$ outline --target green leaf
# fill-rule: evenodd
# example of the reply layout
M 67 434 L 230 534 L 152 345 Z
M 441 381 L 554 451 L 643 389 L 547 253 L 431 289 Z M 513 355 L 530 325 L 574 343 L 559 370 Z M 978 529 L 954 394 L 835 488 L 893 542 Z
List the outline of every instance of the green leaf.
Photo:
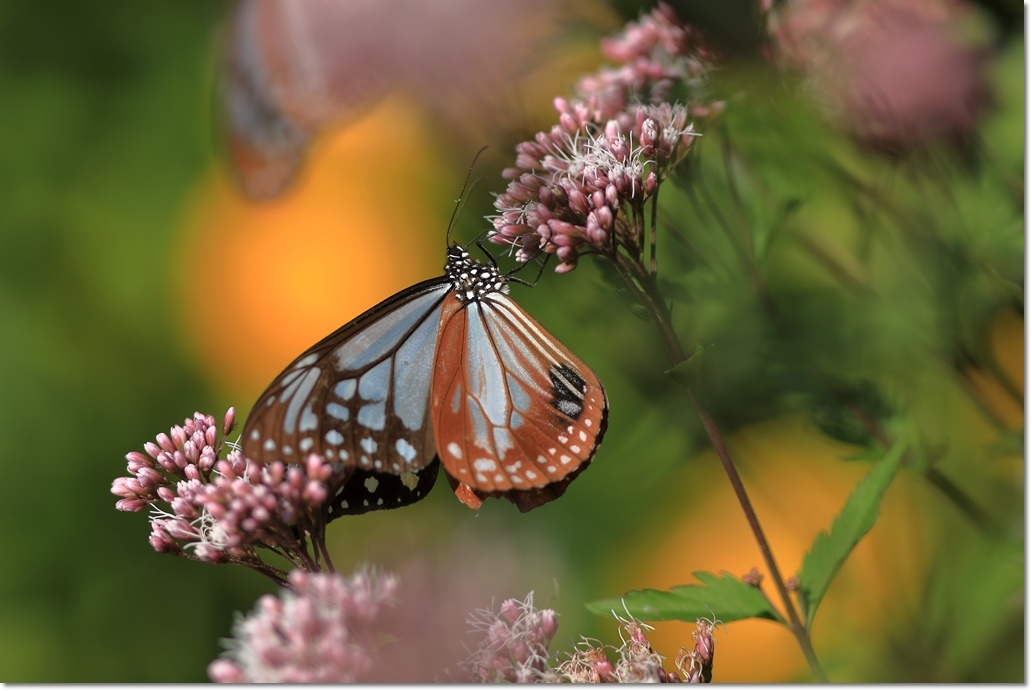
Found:
M 667 591 L 649 589 L 626 592 L 622 597 L 602 599 L 587 603 L 586 607 L 595 614 L 605 615 L 615 612 L 619 614 L 626 611 L 644 621 L 676 620 L 693 622 L 697 619 L 714 617 L 724 623 L 753 617 L 777 621 L 784 621 L 759 588 L 748 585 L 726 571 L 719 575 L 700 571 L 693 574 L 701 583 L 674 587 Z
M 882 499 L 900 465 L 907 445 L 898 442 L 857 486 L 832 524 L 830 533 L 822 531 L 817 535 L 810 550 L 804 558 L 799 575 L 800 583 L 799 591 L 808 629 L 812 623 L 817 609 L 832 579 L 853 549 L 875 524 Z
M 682 361 L 667 370 L 667 374 L 669 374 L 679 383 L 685 386 L 691 386 L 694 380 L 698 375 L 699 368 L 704 356 L 705 347 L 700 341 L 688 356 Z

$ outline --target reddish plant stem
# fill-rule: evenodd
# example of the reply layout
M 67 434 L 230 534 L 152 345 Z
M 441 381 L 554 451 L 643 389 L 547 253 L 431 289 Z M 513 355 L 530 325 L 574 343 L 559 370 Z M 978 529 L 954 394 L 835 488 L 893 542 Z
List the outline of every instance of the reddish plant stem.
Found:
M 763 557 L 787 615 L 789 627 L 796 639 L 816 680 L 825 684 L 828 680 L 822 669 L 805 626 L 798 614 L 752 504 L 722 435 L 714 420 L 694 396 L 689 388 L 682 382 L 695 411 L 701 421 L 713 448 L 730 482 Z M 685 360 L 685 354 L 670 322 L 666 307 L 653 282 L 641 266 L 629 261 L 622 255 L 617 255 L 615 264 L 624 280 L 648 312 L 660 332 L 672 364 L 676 366 Z

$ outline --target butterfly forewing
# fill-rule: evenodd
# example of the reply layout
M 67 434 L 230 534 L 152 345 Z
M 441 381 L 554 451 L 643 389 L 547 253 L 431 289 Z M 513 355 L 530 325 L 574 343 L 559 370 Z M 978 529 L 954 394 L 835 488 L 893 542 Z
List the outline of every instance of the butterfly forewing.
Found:
M 244 455 L 258 462 L 300 463 L 313 452 L 332 462 L 341 471 L 334 495 L 327 504 L 327 518 L 405 505 L 421 499 L 430 490 L 443 463 L 457 496 L 474 509 L 489 496 L 506 497 L 526 511 L 560 496 L 576 475 L 588 466 L 606 428 L 607 400 L 602 384 L 591 370 L 506 295 L 508 277 L 471 259 L 463 248 L 450 247 L 445 276 L 413 286 L 368 311 L 300 355 L 262 394 L 244 425 L 241 441 Z
M 445 300 L 431 398 L 435 435 L 442 463 L 461 489 L 473 497 L 471 504 L 488 496 L 506 496 L 525 511 L 556 498 L 589 463 L 606 428 L 607 401 L 601 382 L 586 364 L 576 357 L 502 292 L 494 292 L 465 305 L 456 294 Z
M 375 508 L 391 508 L 416 501 L 425 494 L 431 473 L 422 471 L 433 463 L 436 476 L 435 447 L 428 408 L 432 370 L 442 304 L 452 284 L 443 278 L 421 283 L 379 304 L 318 343 L 290 364 L 259 398 L 244 425 L 241 440 L 244 455 L 258 462 L 282 461 L 297 464 L 314 452 L 339 465 L 347 475 L 361 471 L 361 482 L 346 481 L 347 492 L 369 494 L 336 503 L 336 513 L 358 513 Z M 364 499 L 372 499 L 372 507 L 361 504 Z

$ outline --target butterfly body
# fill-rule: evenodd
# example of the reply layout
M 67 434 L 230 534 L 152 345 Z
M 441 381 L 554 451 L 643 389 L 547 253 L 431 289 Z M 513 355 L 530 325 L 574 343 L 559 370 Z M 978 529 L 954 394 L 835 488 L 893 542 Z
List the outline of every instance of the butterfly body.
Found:
M 504 496 L 526 511 L 557 497 L 592 458 L 606 428 L 607 400 L 602 384 L 591 370 L 508 297 L 508 277 L 493 266 L 474 261 L 462 247 L 450 247 L 444 276 L 410 287 L 376 306 L 320 341 L 290 364 L 259 398 L 244 426 L 241 442 L 245 456 L 261 462 L 300 462 L 314 452 L 339 465 L 347 479 L 328 511 L 330 516 L 401 506 L 420 500 L 433 485 L 440 458 L 458 498 L 476 509 L 486 496 Z

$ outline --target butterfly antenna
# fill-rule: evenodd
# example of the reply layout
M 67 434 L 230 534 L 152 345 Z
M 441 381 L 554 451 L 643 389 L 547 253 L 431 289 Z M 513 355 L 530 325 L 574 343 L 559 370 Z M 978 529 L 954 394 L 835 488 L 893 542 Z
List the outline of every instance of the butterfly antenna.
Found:
M 473 170 L 480 156 L 489 146 L 485 145 L 478 150 L 474 156 L 461 189 L 459 197 L 457 201 L 448 225 L 446 236 L 446 245 L 451 246 L 450 236 L 457 218 L 459 214 L 464 207 L 468 199 L 466 191 L 469 186 Z M 484 178 L 479 178 L 472 184 L 474 186 Z

